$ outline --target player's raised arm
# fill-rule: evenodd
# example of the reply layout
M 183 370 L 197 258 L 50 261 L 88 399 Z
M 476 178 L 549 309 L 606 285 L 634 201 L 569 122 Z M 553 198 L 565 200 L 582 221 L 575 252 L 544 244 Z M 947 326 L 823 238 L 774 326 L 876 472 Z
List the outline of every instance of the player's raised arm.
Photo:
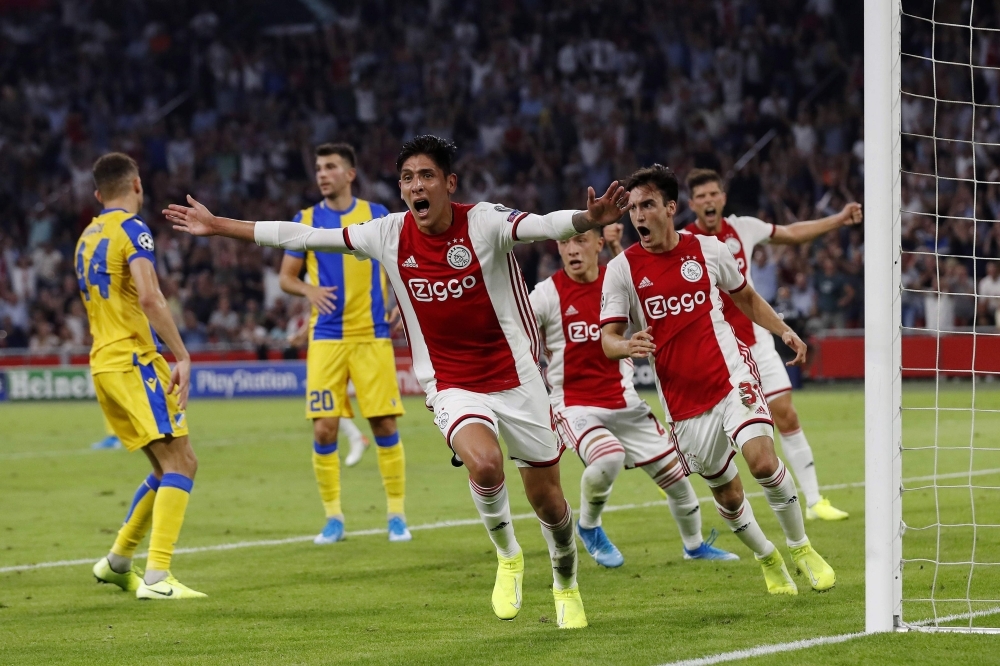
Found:
M 618 181 L 614 181 L 600 198 L 596 198 L 596 192 L 592 187 L 588 188 L 587 210 L 576 211 L 568 210 L 557 211 L 544 215 L 535 215 L 529 214 L 515 221 L 512 235 L 516 242 L 529 242 L 545 240 L 564 240 L 582 232 L 616 223 L 629 208 L 628 195 Z
M 345 241 L 343 229 L 317 229 L 293 222 L 275 221 L 257 222 L 243 221 L 214 216 L 205 206 L 189 195 L 187 199 L 190 206 L 171 204 L 162 212 L 175 229 L 197 236 L 211 236 L 215 235 L 255 242 L 259 245 L 298 251 L 312 250 L 348 253 L 352 250 Z
M 773 235 L 770 241 L 773 244 L 800 244 L 809 242 L 826 233 L 844 226 L 860 224 L 863 220 L 862 204 L 850 202 L 837 214 L 819 219 L 794 223 L 786 226 L 775 226 Z
M 149 259 L 141 257 L 132 259 L 128 265 L 136 288 L 139 304 L 155 332 L 175 356 L 176 362 L 171 374 L 171 379 L 167 391 L 171 394 L 176 388 L 178 395 L 178 407 L 182 410 L 186 408 L 190 383 L 191 359 L 173 319 L 166 300 L 161 291 L 153 262 Z

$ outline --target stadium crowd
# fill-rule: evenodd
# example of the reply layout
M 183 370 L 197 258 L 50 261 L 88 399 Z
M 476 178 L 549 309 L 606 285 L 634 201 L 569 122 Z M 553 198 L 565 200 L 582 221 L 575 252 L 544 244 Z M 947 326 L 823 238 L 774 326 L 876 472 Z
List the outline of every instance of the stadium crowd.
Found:
M 780 224 L 830 215 L 863 195 L 861 3 L 838 0 L 760 0 L 579 2 L 574 0 L 305 2 L 196 1 L 24 0 L 0 7 L 0 346 L 49 351 L 88 344 L 87 324 L 78 293 L 72 247 L 80 231 L 98 210 L 89 171 L 94 158 L 112 149 L 128 152 L 140 165 L 147 199 L 143 218 L 153 227 L 162 287 L 189 348 L 217 343 L 285 347 L 308 315 L 304 301 L 285 298 L 278 285 L 279 252 L 174 234 L 158 211 L 190 192 L 219 214 L 246 219 L 286 219 L 319 198 L 311 175 L 313 145 L 343 139 L 359 148 L 357 195 L 401 210 L 394 162 L 401 140 L 425 132 L 451 138 L 460 148 L 458 200 L 501 202 L 526 211 L 581 207 L 588 184 L 599 187 L 643 164 L 664 162 L 682 177 L 692 167 L 714 168 L 728 177 L 729 213 L 752 215 Z M 1000 296 L 1000 268 L 976 257 L 1000 257 L 1000 225 L 970 220 L 1000 217 L 1000 196 L 994 186 L 974 199 L 966 181 L 938 190 L 907 179 L 904 195 L 905 286 L 948 294 L 907 293 L 904 324 L 920 327 L 941 319 L 941 328 L 993 320 L 996 300 L 972 295 Z M 805 332 L 863 327 L 863 234 L 846 228 L 810 246 L 759 249 L 753 256 L 753 277 L 760 293 Z M 515 250 L 530 287 L 559 268 L 554 245 L 534 244 Z M 975 163 L 959 152 L 938 156 L 938 168 L 986 176 L 994 169 L 986 154 Z M 904 131 L 929 133 L 924 99 L 904 109 Z M 916 142 L 907 159 L 926 173 L 934 156 Z M 913 70 L 913 90 L 931 85 L 928 72 Z M 957 255 L 938 266 L 919 250 Z M 693 220 L 682 194 L 680 224 Z M 957 128 L 966 120 L 959 108 L 948 119 Z M 936 208 L 954 218 L 925 215 Z

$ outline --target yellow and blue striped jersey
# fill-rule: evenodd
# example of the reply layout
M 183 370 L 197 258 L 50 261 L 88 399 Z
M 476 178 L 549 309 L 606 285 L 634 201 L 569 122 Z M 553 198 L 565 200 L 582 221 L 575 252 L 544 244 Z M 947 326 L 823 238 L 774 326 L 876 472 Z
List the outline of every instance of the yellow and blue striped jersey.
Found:
M 130 262 L 138 258 L 146 258 L 155 263 L 153 236 L 150 229 L 141 218 L 122 209 L 105 209 L 86 227 L 77 243 L 75 254 L 75 268 L 82 299 L 87 312 L 93 341 L 90 357 L 91 373 L 129 370 L 136 361 L 158 351 L 159 341 L 139 303 L 137 291 L 129 268 Z
M 289 256 L 305 258 L 307 273 L 312 284 L 327 287 L 336 287 L 336 310 L 331 314 L 321 314 L 314 306 L 310 322 L 310 340 L 329 340 L 358 341 L 389 337 L 388 302 L 388 285 L 384 270 L 378 262 L 372 259 L 359 259 L 350 254 L 288 251 Z M 323 201 L 298 213 L 293 220 L 317 228 L 340 228 L 388 215 L 388 210 L 382 205 L 354 198 L 350 207 L 342 211 L 333 210 Z

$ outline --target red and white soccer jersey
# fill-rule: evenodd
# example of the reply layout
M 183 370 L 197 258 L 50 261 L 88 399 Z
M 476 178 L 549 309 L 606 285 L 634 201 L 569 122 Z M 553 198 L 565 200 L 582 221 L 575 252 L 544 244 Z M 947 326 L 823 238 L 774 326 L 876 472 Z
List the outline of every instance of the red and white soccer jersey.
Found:
M 776 351 L 772 334 L 761 326 L 755 324 L 733 304 L 728 295 L 722 294 L 724 316 L 733 327 L 737 337 L 750 347 L 758 368 L 765 397 L 769 398 L 791 390 L 791 383 L 784 364 Z M 754 287 L 750 267 L 754 248 L 758 245 L 768 243 L 774 234 L 775 225 L 747 216 L 730 216 L 722 220 L 716 238 L 724 243 L 734 256 L 741 271 L 750 285 Z M 683 229 L 693 234 L 707 234 L 695 221 Z
M 748 346 L 736 338 L 731 325 L 723 317 L 721 291 L 736 292 L 748 284 L 727 246 L 712 237 L 681 234 L 677 246 L 666 253 L 651 253 L 636 243 L 609 263 L 602 294 L 601 325 L 613 322 L 630 323 L 634 331 L 650 327 L 656 350 L 653 362 L 654 374 L 663 405 L 689 469 L 709 478 L 727 471 L 732 452 L 724 449 L 729 438 L 740 446 L 753 437 L 772 434 L 772 421 L 760 390 L 755 365 Z M 724 460 L 721 471 L 714 467 Z
M 673 452 L 675 448 L 667 433 L 635 390 L 632 382 L 633 364 L 631 359 L 611 360 L 602 352 L 600 324 L 600 299 L 606 268 L 600 267 L 597 280 L 590 283 L 578 283 L 561 270 L 537 285 L 530 295 L 530 301 L 541 333 L 548 364 L 546 377 L 551 388 L 549 398 L 554 411 L 553 424 L 560 441 L 584 457 L 581 447 L 589 435 L 599 429 L 608 430 L 622 445 L 626 453 L 626 466 L 641 466 L 661 459 Z
M 524 464 L 554 464 L 561 451 L 551 430 L 545 390 L 537 364 L 539 336 L 519 266 L 510 252 L 518 241 L 518 226 L 530 219 L 525 228 L 539 225 L 543 218 L 489 203 L 466 205 L 452 203 L 453 223 L 447 231 L 433 236 L 420 232 L 410 213 L 398 213 L 343 229 L 343 241 L 357 256 L 374 258 L 382 263 L 395 291 L 412 354 L 414 373 L 424 389 L 438 425 L 450 446 L 452 436 L 465 422 L 482 421 L 505 437 L 510 457 Z M 482 395 L 507 395 L 507 399 L 487 400 Z M 518 403 L 509 414 L 505 405 Z

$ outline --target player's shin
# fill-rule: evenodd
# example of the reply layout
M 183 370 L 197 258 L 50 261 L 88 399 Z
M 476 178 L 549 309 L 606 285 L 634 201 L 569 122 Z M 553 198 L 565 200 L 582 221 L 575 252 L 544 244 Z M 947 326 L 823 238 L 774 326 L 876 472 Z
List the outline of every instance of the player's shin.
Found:
M 180 533 L 194 480 L 180 473 L 164 473 L 152 507 L 152 530 L 150 542 L 147 571 L 144 578 L 147 585 L 151 585 L 165 578 L 168 574 L 175 545 Z
M 376 436 L 378 464 L 387 498 L 388 514 L 393 515 L 403 516 L 404 512 L 405 482 L 405 457 L 402 443 L 398 432 L 385 436 Z
M 669 461 L 676 461 L 676 456 L 670 455 L 660 467 L 655 467 L 656 463 L 643 468 L 666 494 L 670 511 L 678 526 L 684 546 L 687 550 L 694 550 L 700 547 L 703 541 L 700 504 L 691 483 L 687 478 L 681 465 L 677 463 L 668 468 Z
M 804 522 L 801 508 L 799 504 L 795 483 L 785 466 L 779 458 L 777 470 L 771 476 L 757 480 L 763 488 L 764 494 L 776 516 L 786 537 L 787 545 L 792 548 L 801 546 L 807 542 L 804 527 Z
M 756 520 L 751 506 L 748 500 L 744 497 L 740 506 L 734 510 L 728 509 L 722 505 L 716 499 L 716 507 L 719 514 L 737 537 L 742 542 L 753 552 L 758 559 L 763 559 L 772 553 L 775 547 L 766 537 Z
M 601 515 L 611 493 L 613 484 L 624 465 L 625 453 L 620 443 L 612 439 L 604 439 L 588 447 L 587 465 L 581 479 L 581 503 L 579 523 L 582 528 L 591 529 L 601 525 Z
M 137 489 L 128 513 L 117 535 L 108 557 L 111 569 L 117 573 L 123 573 L 129 570 L 131 566 L 131 560 L 138 545 L 149 530 L 152 518 L 154 502 L 161 481 L 152 472 Z
M 312 458 L 314 471 L 320 495 L 327 518 L 337 517 L 342 518 L 341 499 L 340 463 L 336 442 L 326 445 L 314 441 L 314 449 Z
M 473 500 L 491 539 L 501 558 L 514 558 L 521 550 L 515 538 L 507 490 L 503 479 L 495 486 L 488 488 L 480 486 L 470 479 L 470 488 Z
M 553 583 L 554 591 L 575 588 L 578 562 L 576 541 L 574 533 L 572 509 L 566 501 L 564 517 L 557 524 L 548 524 L 540 520 L 541 530 L 549 549 L 553 572 Z
M 811 506 L 821 500 L 812 450 L 801 428 L 789 433 L 781 433 L 781 441 L 784 455 L 801 491 L 805 498 L 807 506 Z

